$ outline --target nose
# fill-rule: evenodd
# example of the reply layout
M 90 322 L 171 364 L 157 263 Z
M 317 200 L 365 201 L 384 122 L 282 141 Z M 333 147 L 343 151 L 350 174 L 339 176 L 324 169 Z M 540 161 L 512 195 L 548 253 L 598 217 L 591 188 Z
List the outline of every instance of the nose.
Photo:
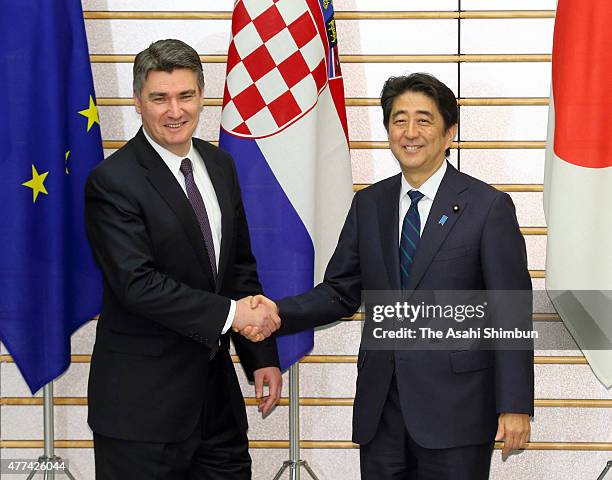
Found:
M 173 118 L 178 118 L 181 114 L 181 110 L 180 105 L 178 99 L 174 98 L 171 98 L 168 103 L 168 115 Z
M 407 121 L 404 131 L 404 135 L 408 138 L 414 138 L 418 135 L 416 122 L 410 121 L 408 123 Z

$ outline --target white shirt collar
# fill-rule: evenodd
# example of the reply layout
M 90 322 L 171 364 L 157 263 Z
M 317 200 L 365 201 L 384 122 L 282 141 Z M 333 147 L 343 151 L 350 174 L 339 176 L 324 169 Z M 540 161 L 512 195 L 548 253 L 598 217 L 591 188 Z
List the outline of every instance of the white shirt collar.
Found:
M 151 138 L 144 127 L 142 128 L 145 137 L 154 149 L 160 156 L 162 159 L 171 170 L 172 171 L 180 171 L 180 167 L 181 163 L 184 158 L 190 158 L 193 164 L 195 160 L 193 140 L 192 140 L 190 145 L 190 149 L 187 155 L 183 156 L 179 156 L 173 153 L 160 145 Z
M 445 159 L 441 166 L 417 189 L 411 186 L 403 174 L 401 176 L 401 180 L 400 199 L 404 198 L 407 193 L 412 190 L 417 190 L 423 194 L 427 198 L 433 201 L 435 197 L 447 169 L 447 162 Z

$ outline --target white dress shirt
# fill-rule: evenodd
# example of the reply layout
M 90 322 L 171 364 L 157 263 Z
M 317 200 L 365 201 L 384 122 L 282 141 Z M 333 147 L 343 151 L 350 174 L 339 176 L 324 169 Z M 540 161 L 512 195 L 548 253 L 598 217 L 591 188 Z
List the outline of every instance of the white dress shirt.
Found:
M 415 188 L 410 185 L 404 175 L 401 175 L 401 185 L 399 201 L 399 225 L 398 246 L 401 238 L 402 225 L 406 214 L 412 202 L 408 194 L 410 190 L 417 190 L 424 195 L 419 202 L 417 206 L 420 218 L 420 234 L 422 235 L 427 220 L 434 200 L 447 168 L 446 159 L 437 171 L 426 180 L 419 188 Z
M 212 183 L 204 162 L 200 154 L 194 147 L 192 142 L 187 156 L 178 156 L 156 143 L 148 134 L 143 126 L 143 131 L 146 138 L 151 145 L 160 156 L 172 173 L 181 187 L 187 197 L 185 178 L 183 174 L 180 170 L 181 163 L 184 158 L 189 158 L 192 164 L 194 180 L 204 202 L 212 234 L 213 243 L 216 263 L 218 271 L 219 263 L 220 249 L 222 238 L 222 215 L 216 194 Z M 235 301 L 230 299 L 230 307 L 225 325 L 221 333 L 224 334 L 229 330 L 234 319 L 236 307 Z

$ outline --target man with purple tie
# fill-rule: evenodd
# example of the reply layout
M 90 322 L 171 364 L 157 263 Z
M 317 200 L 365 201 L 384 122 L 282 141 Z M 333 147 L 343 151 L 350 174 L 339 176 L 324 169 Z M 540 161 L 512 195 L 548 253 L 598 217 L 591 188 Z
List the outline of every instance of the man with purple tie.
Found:
M 198 52 L 179 40 L 159 40 L 137 55 L 134 64 L 134 101 L 143 125 L 134 138 L 95 168 L 86 185 L 86 227 L 92 249 L 104 277 L 104 296 L 92 358 L 88 392 L 89 424 L 94 433 L 96 479 L 251 479 L 244 401 L 228 349 L 230 333 L 250 325 L 258 331 L 258 339 L 269 336 L 279 325 L 278 316 L 266 306 L 252 311 L 246 297 L 261 292 L 234 164 L 230 156 L 208 143 L 193 137 L 201 113 L 204 78 Z M 257 396 L 261 398 L 264 383 L 269 384 L 270 394 L 259 407 L 266 413 L 280 397 L 281 380 L 274 338 L 255 344 L 237 334 L 232 337 L 248 377 L 255 380 Z

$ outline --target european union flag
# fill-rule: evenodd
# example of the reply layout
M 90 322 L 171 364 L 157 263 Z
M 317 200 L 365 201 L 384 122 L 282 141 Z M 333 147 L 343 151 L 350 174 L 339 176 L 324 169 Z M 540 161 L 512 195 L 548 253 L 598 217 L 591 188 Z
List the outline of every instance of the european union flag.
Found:
M 0 21 L 0 339 L 8 349 L 33 393 L 67 369 L 70 361 L 70 334 L 99 311 L 101 300 L 101 279 L 89 249 L 84 230 L 84 184 L 88 173 L 103 157 L 98 112 L 96 104 L 80 0 L 16 0 L 12 2 L 3 1 Z

